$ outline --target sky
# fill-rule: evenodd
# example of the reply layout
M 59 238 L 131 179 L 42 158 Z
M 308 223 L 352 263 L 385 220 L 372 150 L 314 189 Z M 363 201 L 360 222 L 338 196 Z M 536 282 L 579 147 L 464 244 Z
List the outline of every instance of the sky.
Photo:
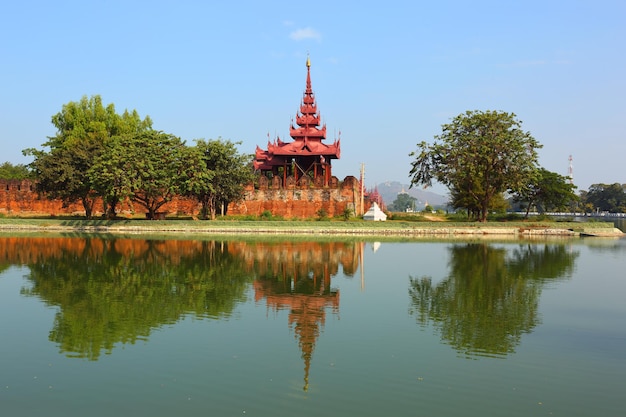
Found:
M 540 166 L 566 176 L 572 166 L 574 182 L 581 191 L 596 183 L 626 183 L 626 129 L 626 2 L 622 0 L 412 1 L 186 1 L 18 1 L 4 2 L 0 8 L 0 162 L 30 163 L 21 150 L 41 147 L 56 131 L 50 120 L 66 103 L 99 94 L 105 104 L 113 103 L 118 113 L 134 109 L 153 120 L 153 128 L 178 136 L 192 144 L 194 139 L 226 139 L 239 143 L 240 153 L 254 153 L 256 145 L 266 149 L 268 137 L 289 140 L 289 126 L 299 108 L 306 81 L 306 56 L 310 56 L 312 85 L 323 122 L 327 125 L 327 144 L 341 138 L 341 158 L 333 162 L 333 173 L 341 180 L 350 174 L 358 178 L 363 167 L 366 188 L 388 181 L 410 182 L 411 153 L 421 141 L 432 143 L 444 124 L 468 110 L 513 112 L 526 130 L 544 146 L 539 151 Z M 430 191 L 446 194 L 446 189 L 436 184 Z

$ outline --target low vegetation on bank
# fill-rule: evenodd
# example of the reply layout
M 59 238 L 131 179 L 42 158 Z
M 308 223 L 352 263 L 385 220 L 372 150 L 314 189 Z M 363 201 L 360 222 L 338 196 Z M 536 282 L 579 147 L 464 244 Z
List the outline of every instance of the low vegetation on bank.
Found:
M 365 221 L 355 217 L 318 218 L 302 220 L 286 219 L 269 216 L 252 216 L 222 217 L 212 221 L 197 220 L 188 216 L 169 216 L 164 220 L 148 220 L 140 218 L 97 219 L 87 220 L 81 217 L 44 216 L 36 217 L 0 217 L 0 230 L 6 232 L 51 231 L 74 232 L 133 233 L 220 233 L 239 234 L 262 233 L 266 234 L 375 235 L 500 235 L 544 235 L 567 236 L 587 235 L 617 236 L 620 232 L 609 222 L 576 222 L 571 218 L 556 221 L 546 216 L 526 220 L 512 216 L 504 217 L 485 223 L 464 221 L 454 216 L 412 213 L 393 216 L 391 220 L 383 222 Z

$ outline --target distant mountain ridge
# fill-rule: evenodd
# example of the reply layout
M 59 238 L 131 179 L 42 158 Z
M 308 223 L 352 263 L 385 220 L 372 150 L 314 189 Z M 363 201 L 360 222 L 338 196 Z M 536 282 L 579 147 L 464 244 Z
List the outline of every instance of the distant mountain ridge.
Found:
M 383 199 L 385 205 L 391 205 L 397 197 L 399 193 L 404 192 L 417 199 L 417 209 L 420 210 L 427 204 L 434 207 L 447 205 L 448 197 L 418 188 L 409 188 L 410 184 L 403 184 L 397 181 L 387 181 L 376 186 L 378 192 Z

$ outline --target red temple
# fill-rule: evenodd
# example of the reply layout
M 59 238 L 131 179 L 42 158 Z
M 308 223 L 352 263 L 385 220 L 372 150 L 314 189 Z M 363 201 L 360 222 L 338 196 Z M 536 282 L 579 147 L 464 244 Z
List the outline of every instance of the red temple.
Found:
M 332 179 L 331 160 L 340 158 L 340 139 L 335 140 L 331 146 L 321 142 L 326 138 L 326 125 L 320 128 L 320 117 L 311 84 L 310 73 L 310 60 L 308 57 L 306 62 L 307 70 L 306 87 L 300 107 L 300 111 L 296 113 L 296 123 L 298 127 L 291 125 L 290 132 L 293 142 L 283 142 L 278 136 L 273 144 L 269 141 L 266 151 L 257 146 L 255 156 L 254 169 L 269 178 L 280 178 L 283 185 L 287 185 L 289 180 L 298 183 L 303 179 L 309 179 L 317 186 L 328 186 Z

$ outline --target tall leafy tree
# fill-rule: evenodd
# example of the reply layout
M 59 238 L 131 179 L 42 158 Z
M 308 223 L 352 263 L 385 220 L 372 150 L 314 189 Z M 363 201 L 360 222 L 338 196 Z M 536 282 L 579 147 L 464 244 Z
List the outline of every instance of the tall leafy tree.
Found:
M 70 147 L 57 147 L 48 152 L 30 149 L 25 152 L 36 158 L 30 165 L 34 172 L 37 180 L 36 185 L 37 190 L 46 194 L 48 198 L 61 200 L 66 204 L 80 202 L 84 208 L 86 218 L 90 220 L 92 216 L 96 195 L 87 177 L 87 171 L 91 165 L 94 156 L 100 153 L 99 145 L 93 141 L 77 142 Z
M 417 200 L 416 198 L 412 196 L 407 193 L 403 192 L 398 194 L 396 198 L 390 206 L 391 211 L 402 212 L 409 210 L 407 209 L 414 210 L 415 208 L 415 204 Z
M 203 216 L 209 216 L 214 220 L 218 211 L 222 206 L 226 210 L 229 203 L 238 200 L 242 197 L 245 185 L 253 179 L 253 171 L 250 164 L 252 159 L 251 155 L 239 153 L 236 146 L 241 144 L 221 139 L 205 141 L 201 139 L 196 141 L 195 154 L 203 163 L 202 168 L 196 173 L 203 181 L 193 181 L 194 185 L 187 188 L 187 195 L 197 199 L 202 205 Z
M 414 160 L 410 171 L 411 185 L 432 185 L 433 179 L 447 186 L 454 193 L 460 194 L 459 201 L 463 201 L 467 208 L 477 208 L 479 221 L 486 221 L 488 212 L 493 199 L 505 192 L 515 192 L 524 188 L 533 177 L 537 167 L 537 149 L 542 146 L 529 134 L 521 129 L 521 123 L 513 113 L 493 111 L 468 111 L 454 118 L 451 123 L 442 126 L 442 134 L 436 136 L 433 145 L 422 142 L 417 145 L 417 150 L 409 154 Z
M 592 184 L 585 196 L 585 202 L 592 205 L 594 209 L 601 211 L 614 212 L 612 213 L 626 212 L 626 185 L 618 183 L 610 184 Z
M 45 193 L 51 198 L 57 198 L 69 203 L 81 201 L 85 210 L 87 219 L 91 217 L 96 194 L 88 174 L 93 161 L 101 154 L 105 142 L 114 136 L 142 132 L 151 129 L 152 122 L 149 117 L 141 119 L 136 111 L 124 111 L 121 115 L 117 114 L 113 104 L 104 105 L 100 96 L 96 95 L 91 97 L 83 96 L 80 101 L 64 104 L 60 112 L 52 116 L 52 122 L 57 130 L 56 135 L 49 138 L 42 146 L 49 150 L 25 149 L 24 154 L 33 156 L 34 160 L 30 165 L 38 180 L 38 190 Z
M 593 203 L 589 202 L 587 197 L 589 192 L 585 190 L 581 190 L 579 193 L 579 200 L 577 205 L 576 206 L 576 211 L 581 211 L 586 213 L 590 213 L 594 212 L 595 209 Z
M 104 196 L 109 205 L 109 210 L 114 210 L 116 204 L 128 197 L 145 208 L 149 219 L 155 219 L 157 211 L 181 191 L 181 184 L 186 174 L 185 143 L 179 138 L 173 135 L 152 130 L 139 133 L 122 135 L 114 138 L 104 148 L 104 152 L 95 160 L 89 175 L 93 179 L 95 188 Z
M 526 203 L 526 212 L 525 216 L 528 217 L 531 207 L 535 206 L 539 212 L 561 210 L 565 210 L 572 203 L 578 200 L 578 197 L 574 191 L 576 187 L 568 181 L 566 177 L 554 172 L 549 171 L 544 168 L 540 168 L 537 172 L 535 177 L 527 187 L 517 192 L 514 197 L 514 201 Z
M 206 159 L 206 148 L 203 146 L 192 146 L 186 148 L 185 165 L 186 173 L 182 176 L 181 190 L 182 194 L 193 199 L 198 201 L 201 205 L 201 217 L 206 219 L 209 212 L 210 196 L 215 193 L 215 187 L 214 183 L 215 173 L 208 165 Z
M 88 175 L 93 188 L 103 199 L 105 206 L 105 213 L 108 218 L 115 218 L 118 205 L 126 199 L 132 196 L 132 186 L 134 177 L 136 174 L 134 167 L 134 161 L 127 151 L 125 136 L 115 136 L 106 142 L 103 147 L 102 153 L 95 158 L 92 165 L 88 171 Z

